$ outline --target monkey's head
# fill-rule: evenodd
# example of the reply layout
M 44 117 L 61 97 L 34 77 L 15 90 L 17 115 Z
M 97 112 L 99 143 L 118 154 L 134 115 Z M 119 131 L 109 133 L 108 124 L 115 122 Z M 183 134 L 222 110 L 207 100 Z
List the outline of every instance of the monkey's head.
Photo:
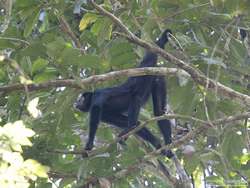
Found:
M 91 104 L 92 98 L 93 93 L 91 92 L 87 92 L 79 94 L 78 98 L 77 99 L 74 104 L 74 107 L 79 110 L 83 112 L 88 112 L 90 108 Z
M 166 29 L 162 34 L 163 37 L 165 34 L 165 37 L 169 37 L 169 34 L 172 34 L 172 31 L 170 29 Z
M 164 46 L 168 41 L 172 34 L 172 31 L 170 29 L 166 29 L 162 34 L 159 39 L 158 39 L 156 43 L 162 48 L 164 48 Z

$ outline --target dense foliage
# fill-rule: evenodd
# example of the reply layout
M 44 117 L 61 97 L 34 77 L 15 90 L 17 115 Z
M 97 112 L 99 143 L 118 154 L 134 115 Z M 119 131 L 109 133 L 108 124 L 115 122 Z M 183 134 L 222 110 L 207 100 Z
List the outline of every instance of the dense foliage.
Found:
M 0 177 L 13 165 L 6 155 L 16 153 L 21 165 L 36 169 L 27 175 L 14 172 L 20 176 L 24 176 L 25 186 L 38 187 L 50 187 L 54 184 L 63 187 L 77 187 L 88 183 L 99 184 L 104 187 L 138 187 L 166 187 L 171 185 L 155 165 L 157 156 L 149 159 L 150 164 L 139 165 L 139 160 L 153 148 L 133 135 L 126 141 L 127 146 L 112 144 L 103 151 L 89 158 L 83 158 L 78 154 L 69 154 L 67 152 L 83 148 L 88 130 L 88 115 L 75 111 L 72 104 L 81 90 L 89 90 L 121 83 L 123 79 L 115 79 L 97 84 L 81 85 L 81 80 L 87 77 L 112 71 L 135 67 L 143 55 L 144 49 L 127 40 L 118 34 L 123 32 L 110 19 L 100 14 L 85 0 L 1 0 L 0 5 L 1 22 L 0 31 L 0 125 Z M 209 77 L 239 92 L 250 95 L 250 49 L 247 36 L 243 41 L 239 34 L 239 29 L 244 29 L 248 34 L 250 29 L 250 0 L 175 0 L 98 0 L 97 2 L 120 19 L 131 31 L 142 39 L 151 42 L 166 28 L 172 28 L 178 50 L 168 46 L 166 50 L 187 63 L 192 65 Z M 205 184 L 225 186 L 235 184 L 246 188 L 250 175 L 250 132 L 250 121 L 246 118 L 239 121 L 217 125 L 183 144 L 184 149 L 176 148 L 176 153 L 197 188 Z M 221 93 L 207 91 L 206 87 L 197 84 L 190 79 L 178 75 L 168 78 L 168 100 L 174 113 L 191 116 L 210 122 L 217 119 L 238 114 L 250 110 L 245 105 L 224 97 Z M 26 86 L 22 92 L 14 87 L 6 93 L 3 87 L 15 84 L 37 84 L 59 79 L 74 79 L 83 89 L 56 86 L 30 91 Z M 98 149 L 111 142 L 119 135 L 117 129 L 110 129 L 108 125 L 102 124 L 98 130 L 96 145 Z M 16 135 L 12 139 L 21 135 L 25 142 L 21 141 L 5 140 L 4 132 L 6 125 L 15 127 Z M 181 119 L 176 120 L 178 125 L 193 130 L 202 125 L 198 122 Z M 150 102 L 141 112 L 141 121 L 152 118 L 152 109 Z M 20 149 L 21 145 L 31 145 L 25 136 L 31 136 L 30 128 L 36 133 L 31 140 L 33 146 Z M 185 145 L 194 147 L 196 152 L 186 156 Z M 160 58 L 159 63 L 167 67 L 175 67 L 172 63 Z M 158 130 L 154 121 L 147 126 L 157 135 Z M 175 171 L 174 164 L 165 160 L 173 175 Z M 47 179 L 45 165 L 50 168 Z M 13 123 L 21 119 L 28 129 L 21 123 Z M 125 175 L 118 174 L 127 169 Z

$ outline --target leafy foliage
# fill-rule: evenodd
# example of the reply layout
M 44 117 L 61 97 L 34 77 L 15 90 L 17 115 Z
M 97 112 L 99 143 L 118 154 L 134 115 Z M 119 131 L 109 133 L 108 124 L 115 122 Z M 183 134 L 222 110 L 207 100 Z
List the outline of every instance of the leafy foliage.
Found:
M 29 186 L 28 178 L 37 182 L 30 186 L 37 187 L 52 187 L 51 183 L 36 177 L 46 177 L 46 169 L 41 163 L 50 167 L 50 179 L 57 185 L 61 187 L 81 186 L 96 176 L 99 184 L 108 186 L 111 180 L 114 187 L 137 187 L 141 186 L 160 187 L 170 187 L 169 183 L 162 175 L 159 170 L 149 170 L 148 166 L 132 171 L 128 175 L 120 177 L 116 175 L 133 166 L 137 166 L 138 160 L 153 148 L 132 135 L 127 141 L 127 146 L 111 145 L 102 154 L 81 160 L 80 155 L 56 153 L 57 150 L 69 150 L 82 149 L 86 139 L 88 126 L 88 115 L 73 110 L 72 103 L 81 90 L 61 87 L 55 87 L 37 91 L 29 92 L 26 88 L 25 92 L 14 91 L 10 93 L 0 93 L 1 139 L 0 155 L 1 159 L 1 170 L 11 170 L 15 176 L 4 176 L 10 182 L 14 183 L 17 177 L 25 181 L 25 187 Z M 25 80 L 37 84 L 52 80 L 73 78 L 77 81 L 92 75 L 104 73 L 111 71 L 134 67 L 142 57 L 144 50 L 131 43 L 118 35 L 121 31 L 111 20 L 101 15 L 85 0 L 74 1 L 70 0 L 27 0 L 17 1 L 7 0 L 0 2 L 1 25 L 0 46 L 0 87 L 21 82 L 20 77 Z M 165 28 L 171 28 L 176 38 L 176 44 L 183 49 L 183 54 L 169 46 L 165 49 L 197 68 L 211 78 L 246 95 L 250 94 L 249 42 L 241 40 L 237 28 L 244 28 L 249 35 L 250 25 L 250 18 L 249 13 L 250 1 L 228 0 L 193 1 L 185 0 L 142 0 L 138 1 L 118 0 L 100 0 L 96 1 L 119 18 L 133 32 L 144 40 L 152 42 Z M 234 184 L 245 187 L 250 176 L 249 133 L 249 121 L 248 119 L 211 128 L 207 132 L 197 136 L 187 144 L 191 144 L 195 149 L 194 157 L 185 156 L 179 148 L 176 152 L 179 159 L 183 159 L 183 163 L 189 174 L 193 176 L 196 187 L 201 187 L 203 183 L 225 186 Z M 237 114 L 246 110 L 244 106 L 222 96 L 208 92 L 205 88 L 178 75 L 168 79 L 168 86 L 169 102 L 174 112 L 179 114 L 192 116 L 206 121 Z M 117 135 L 117 130 L 108 128 L 103 123 L 98 130 L 96 147 L 100 148 L 113 141 Z M 118 84 L 121 80 L 113 80 L 95 85 L 82 89 L 87 90 Z M 201 125 L 191 121 L 178 119 L 178 125 L 185 127 L 189 125 L 193 130 Z M 151 117 L 151 105 L 147 105 L 141 114 L 141 119 L 147 119 Z M 158 136 L 155 122 L 147 126 Z M 164 66 L 173 67 L 172 62 L 163 62 L 161 58 L 159 62 Z M 4 60 L 3 54 L 7 54 L 8 58 L 19 66 Z M 31 129 L 37 134 L 32 139 L 32 146 L 28 137 L 34 134 Z M 20 122 L 21 118 L 30 129 L 24 128 Z M 0 178 L 0 187 L 4 186 L 4 179 Z M 167 160 L 166 165 L 174 165 Z M 170 170 L 174 174 L 174 167 Z M 62 20 L 66 21 L 68 28 Z M 78 14 L 73 14 L 74 9 Z M 21 147 L 28 145 L 32 147 Z
M 29 139 L 31 137 L 36 133 L 30 129 L 25 127 L 22 121 L 17 121 L 13 123 L 8 123 L 1 127 L 0 128 L 0 144 L 1 148 L 0 153 L 1 159 L 0 157 L 1 162 L 0 169 L 0 183 L 1 187 L 29 187 L 31 180 L 36 181 L 38 177 L 47 178 L 48 167 L 42 165 L 35 160 L 31 159 L 24 159 L 22 155 L 23 150 L 22 149 L 23 146 L 33 146 Z

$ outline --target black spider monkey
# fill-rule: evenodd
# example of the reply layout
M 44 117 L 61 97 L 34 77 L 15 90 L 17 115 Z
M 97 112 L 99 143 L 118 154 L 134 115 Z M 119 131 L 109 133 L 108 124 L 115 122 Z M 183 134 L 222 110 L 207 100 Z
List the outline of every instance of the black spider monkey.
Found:
M 123 129 L 123 130 L 119 136 L 122 136 L 135 127 L 139 125 L 138 116 L 141 108 L 148 100 L 151 94 L 152 95 L 154 116 L 160 116 L 165 113 L 166 101 L 166 85 L 164 76 L 145 75 L 147 76 L 141 76 L 129 77 L 126 82 L 118 86 L 108 88 L 98 89 L 93 92 L 87 92 L 80 94 L 77 100 L 74 104 L 75 107 L 81 111 L 86 112 L 90 112 L 89 133 L 88 141 L 84 150 L 91 150 L 93 147 L 94 138 L 100 121 L 102 121 L 114 125 Z M 158 150 L 161 146 L 160 140 L 153 135 L 147 128 L 141 128 L 136 134 L 153 145 Z M 171 122 L 166 119 L 164 120 L 159 120 L 158 123 L 159 128 L 164 138 L 165 144 L 171 144 Z M 139 66 L 140 67 L 155 67 L 157 63 L 157 54 L 147 51 Z M 167 28 L 156 42 L 156 43 L 160 48 L 164 48 L 172 32 Z M 164 151 L 161 153 L 170 158 L 174 155 L 171 151 Z

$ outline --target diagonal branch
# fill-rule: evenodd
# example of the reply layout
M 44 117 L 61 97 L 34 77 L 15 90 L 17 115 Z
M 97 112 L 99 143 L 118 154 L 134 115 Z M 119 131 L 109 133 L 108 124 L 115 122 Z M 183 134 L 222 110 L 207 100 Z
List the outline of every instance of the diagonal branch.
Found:
M 227 124 L 235 121 L 240 120 L 247 118 L 250 118 L 250 112 L 245 112 L 234 116 L 230 116 L 212 121 L 213 122 L 209 122 L 189 116 L 182 115 L 176 114 L 167 114 L 157 117 L 155 117 L 146 121 L 137 127 L 131 130 L 125 135 L 123 137 L 117 138 L 114 142 L 110 143 L 107 147 L 100 148 L 93 150 L 90 152 L 83 150 L 68 151 L 62 150 L 48 150 L 48 152 L 58 153 L 69 154 L 80 154 L 84 157 L 92 157 L 102 153 L 103 152 L 105 152 L 108 147 L 113 144 L 117 143 L 123 139 L 125 137 L 131 136 L 133 134 L 142 128 L 147 126 L 148 124 L 159 120 L 176 118 L 185 119 L 199 123 L 201 126 L 194 130 L 190 132 L 185 136 L 173 142 L 172 144 L 164 146 L 158 150 L 156 150 L 147 155 L 148 157 L 151 156 L 151 157 L 161 152 L 162 150 L 167 149 L 171 149 L 175 147 L 179 147 L 180 146 L 188 140 L 189 140 L 199 133 L 204 132 L 209 128 L 218 125 L 223 124 Z
M 80 49 L 84 52 L 81 48 L 81 44 L 80 42 L 72 30 L 68 23 L 64 17 L 65 16 L 62 16 L 58 17 L 58 19 L 61 25 L 62 31 L 63 31 L 71 38 L 74 43 L 76 47 Z
M 163 146 L 159 149 L 152 152 L 146 156 L 144 157 L 146 158 L 150 158 L 158 154 L 163 150 L 166 149 L 166 150 L 181 146 L 182 144 L 186 143 L 186 141 L 191 139 L 192 138 L 196 135 L 207 131 L 209 127 L 210 127 L 222 124 L 226 124 L 240 120 L 247 118 L 250 118 L 250 112 L 245 112 L 234 116 L 230 116 L 212 121 L 213 122 L 208 122 L 202 120 L 197 121 L 201 123 L 201 126 L 190 132 L 183 137 L 173 142 L 172 144 Z M 201 122 L 203 121 L 203 123 Z
M 100 6 L 95 3 L 94 0 L 89 0 L 89 1 L 95 8 L 97 10 L 102 14 L 108 17 L 125 32 L 126 36 L 127 39 L 132 42 L 148 50 L 158 54 L 168 61 L 169 61 L 175 64 L 175 65 L 189 73 L 194 81 L 201 85 L 205 87 L 209 86 L 208 87 L 211 91 L 220 93 L 221 96 L 225 96 L 231 99 L 235 99 L 236 100 L 240 103 L 250 106 L 250 96 L 243 94 L 228 87 L 207 77 L 200 71 L 169 53 L 162 49 L 156 46 L 142 40 L 135 36 L 121 21 L 121 20 Z
M 156 150 L 148 154 L 142 158 L 138 159 L 136 163 L 129 166 L 113 175 L 106 177 L 105 178 L 111 181 L 114 179 L 119 179 L 132 173 L 138 170 L 148 163 L 146 162 L 150 159 L 154 157 L 159 153 L 160 153 L 162 149 L 171 149 L 171 148 L 180 146 L 188 140 L 192 138 L 196 135 L 202 132 L 205 132 L 211 125 L 216 125 L 225 124 L 240 120 L 247 118 L 250 118 L 250 112 L 247 112 L 233 116 L 228 116 L 228 117 L 215 120 L 211 123 L 198 119 L 191 117 L 173 114 L 170 114 L 159 117 L 162 118 L 166 118 L 177 117 L 191 120 L 196 121 L 202 125 L 196 129 L 195 130 L 190 132 L 185 136 L 182 138 L 175 141 L 170 145 L 167 146 L 167 145 L 158 150 Z M 86 180 L 86 185 L 91 184 L 98 184 L 98 178 L 90 178 Z M 70 152 L 62 151 L 58 151 L 58 153 L 73 154 L 84 154 L 84 152 L 76 152 L 72 151 Z M 177 184 L 182 182 L 176 182 L 175 179 L 170 179 L 170 180 L 172 184 Z M 152 121 L 154 121 L 159 120 L 154 118 L 152 120 L 148 120 L 148 123 Z M 93 151 L 90 156 L 93 156 L 97 154 L 97 153 Z M 54 151 L 50 151 L 48 152 L 52 152 Z M 142 128 L 142 126 L 139 127 Z M 132 130 L 131 133 L 132 135 Z

